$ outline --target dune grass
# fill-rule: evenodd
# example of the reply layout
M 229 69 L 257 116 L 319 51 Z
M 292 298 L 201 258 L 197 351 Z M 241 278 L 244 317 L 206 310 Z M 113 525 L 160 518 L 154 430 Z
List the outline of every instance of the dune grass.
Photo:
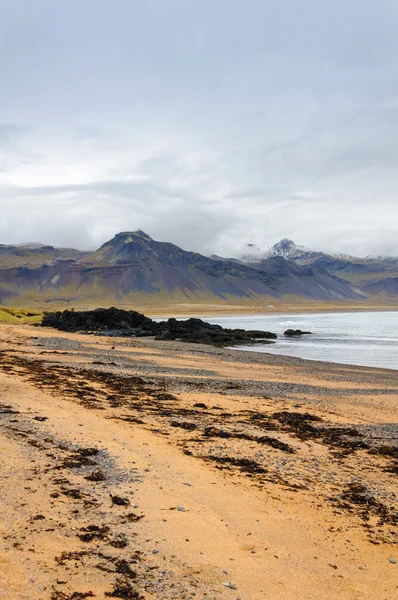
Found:
M 42 312 L 34 310 L 16 309 L 12 308 L 0 307 L 0 323 L 12 324 L 31 323 L 36 323 L 41 322 L 43 316 Z

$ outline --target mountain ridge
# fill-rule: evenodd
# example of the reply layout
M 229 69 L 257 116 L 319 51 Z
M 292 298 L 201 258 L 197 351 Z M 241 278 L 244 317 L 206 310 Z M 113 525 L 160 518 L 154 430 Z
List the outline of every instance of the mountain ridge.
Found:
M 369 255 L 362 258 L 345 253 L 328 253 L 321 251 L 316 251 L 297 245 L 286 237 L 263 253 L 264 259 L 257 254 L 252 255 L 253 263 L 250 262 L 250 257 L 246 256 L 245 263 L 250 264 L 258 263 L 271 256 L 283 256 L 290 262 L 304 266 L 311 266 L 326 269 L 329 273 L 347 281 L 359 288 L 367 295 L 386 296 L 390 298 L 398 294 L 398 289 L 391 280 L 387 286 L 382 283 L 386 278 L 393 279 L 398 277 L 398 257 L 390 256 L 373 257 Z
M 388 255 L 368 255 L 361 257 L 342 252 L 328 252 L 320 250 L 314 250 L 301 245 L 297 245 L 294 241 L 288 238 L 284 238 L 272 246 L 265 249 L 255 244 L 246 244 L 252 251 L 245 251 L 236 258 L 245 262 L 254 262 L 276 256 L 281 256 L 289 260 L 293 260 L 297 262 L 307 262 L 321 256 L 326 256 L 348 261 L 364 261 L 368 262 L 377 261 L 381 261 L 398 262 L 398 256 Z
M 223 302 L 230 298 L 241 299 L 281 298 L 287 295 L 298 296 L 316 301 L 331 301 L 362 300 L 367 297 L 358 287 L 330 272 L 321 265 L 301 265 L 277 256 L 254 264 L 230 260 L 209 258 L 198 253 L 186 251 L 169 242 L 157 242 L 142 230 L 120 232 L 93 252 L 84 252 L 47 247 L 33 248 L 29 251 L 25 247 L 21 257 L 17 251 L 9 252 L 9 264 L 0 264 L 0 304 L 39 302 L 52 303 L 78 304 L 83 301 L 95 304 L 99 302 L 132 302 L 138 296 L 194 299 L 200 301 L 213 298 Z M 40 255 L 46 260 L 40 262 Z

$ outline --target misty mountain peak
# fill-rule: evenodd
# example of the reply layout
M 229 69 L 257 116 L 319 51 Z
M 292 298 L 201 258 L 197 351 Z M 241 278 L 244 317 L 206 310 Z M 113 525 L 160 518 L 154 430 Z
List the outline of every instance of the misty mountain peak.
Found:
M 299 248 L 303 248 L 298 246 L 297 246 L 294 241 L 287 238 L 283 238 L 283 239 L 272 247 L 271 250 L 273 250 L 277 252 L 294 252 Z
M 281 257 L 286 259 L 299 258 L 301 255 L 308 254 L 309 250 L 302 246 L 297 245 L 294 241 L 287 238 L 284 238 L 268 249 L 261 248 L 253 244 L 247 244 L 248 250 L 242 258 L 245 262 L 258 262 L 270 258 L 277 257 Z
M 310 252 L 307 248 L 298 245 L 293 241 L 287 238 L 283 238 L 283 239 L 270 248 L 265 254 L 264 258 L 268 258 L 276 256 L 280 256 L 286 259 L 295 258 L 300 256 L 304 253 L 306 254 Z

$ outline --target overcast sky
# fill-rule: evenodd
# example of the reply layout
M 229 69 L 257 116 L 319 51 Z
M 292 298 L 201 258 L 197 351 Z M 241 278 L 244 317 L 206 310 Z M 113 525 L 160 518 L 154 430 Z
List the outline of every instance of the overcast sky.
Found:
M 248 241 L 266 247 L 284 237 L 318 249 L 350 252 L 360 255 L 398 252 L 398 1 L 391 0 L 0 0 L 0 243 L 39 242 L 93 249 L 120 231 L 142 229 L 155 238 L 208 254 L 236 255 Z

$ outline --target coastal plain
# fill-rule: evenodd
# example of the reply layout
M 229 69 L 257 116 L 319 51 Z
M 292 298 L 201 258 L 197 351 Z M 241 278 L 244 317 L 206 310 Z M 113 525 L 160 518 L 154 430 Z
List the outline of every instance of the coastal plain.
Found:
M 314 362 L 273 355 L 192 344 L 66 333 L 34 326 L 0 324 L 0 440 L 1 454 L 0 591 L 4 599 L 77 600 L 88 598 L 280 600 L 367 599 L 394 600 L 398 594 L 398 513 L 397 490 L 398 460 L 398 377 L 395 371 Z

